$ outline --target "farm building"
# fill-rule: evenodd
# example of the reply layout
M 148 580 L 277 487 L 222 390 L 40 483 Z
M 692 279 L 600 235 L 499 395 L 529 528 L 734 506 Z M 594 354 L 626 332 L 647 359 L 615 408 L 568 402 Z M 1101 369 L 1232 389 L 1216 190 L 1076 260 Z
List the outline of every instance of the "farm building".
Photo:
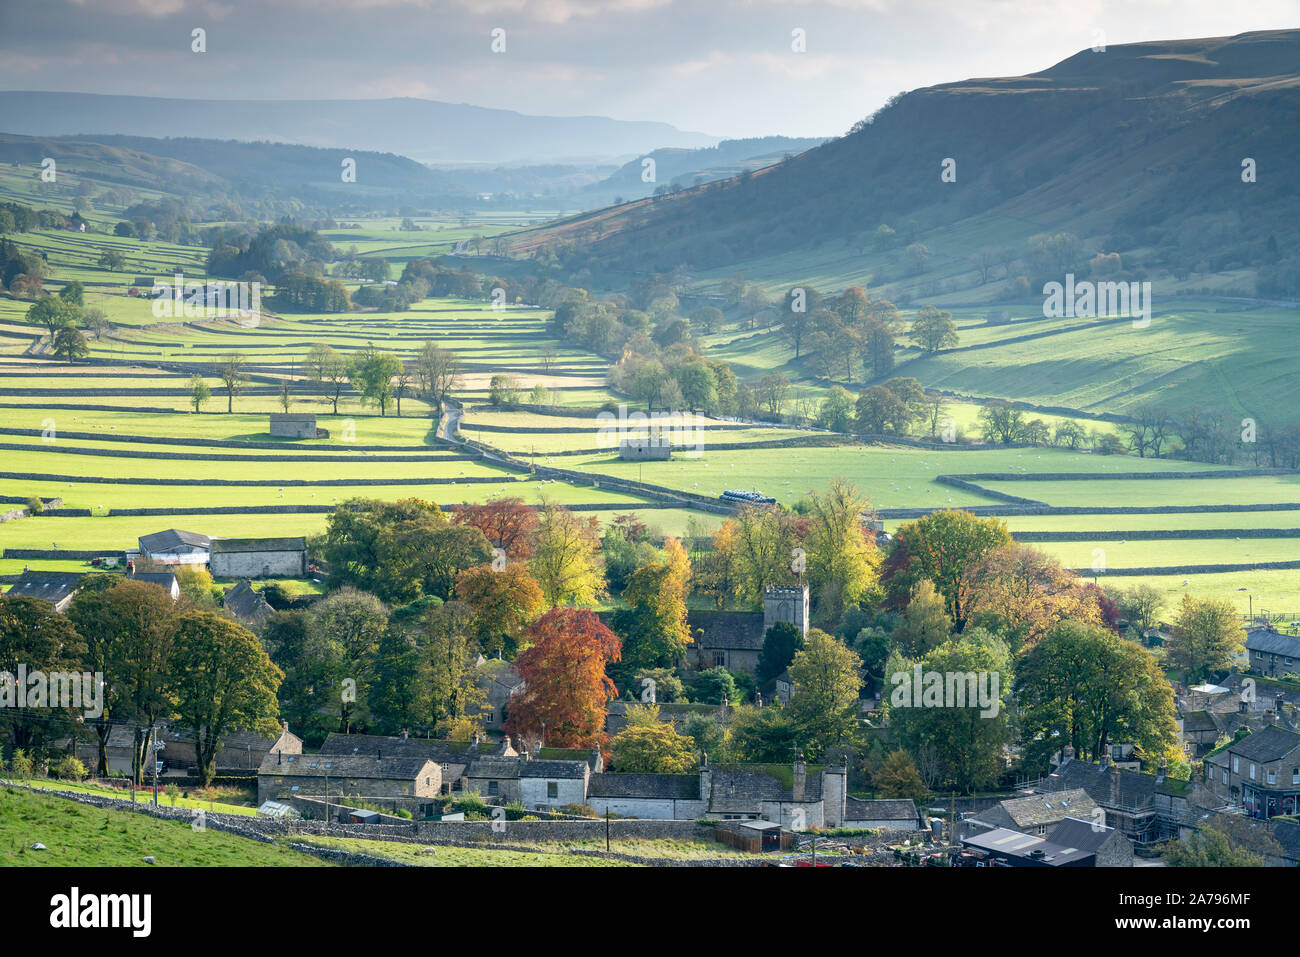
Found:
M 130 577 L 136 580 L 156 584 L 164 589 L 174 601 L 178 599 L 180 595 L 179 583 L 174 572 L 169 571 L 161 572 L 136 572 L 133 565 L 129 567 Z
M 865 800 L 847 796 L 843 826 L 850 828 L 885 828 L 894 830 L 911 831 L 922 829 L 921 819 L 912 800 L 902 799 L 883 799 Z
M 67 610 L 83 577 L 82 573 L 35 571 L 28 570 L 23 573 L 7 592 L 8 597 L 26 597 L 39 598 L 50 602 L 60 614 Z
M 226 592 L 222 601 L 223 608 L 239 621 L 255 631 L 274 613 L 274 609 L 265 600 L 260 593 L 254 590 L 249 581 L 245 579 Z
M 264 757 L 258 771 L 258 803 L 293 796 L 322 796 L 327 793 L 335 799 L 357 796 L 366 797 L 435 797 L 441 792 L 442 774 L 439 764 L 426 758 L 396 757 L 375 757 L 358 755 L 294 754 L 273 751 Z
M 217 772 L 246 771 L 257 770 L 268 754 L 279 752 L 286 754 L 302 754 L 302 740 L 288 730 L 286 723 L 278 734 L 272 737 L 241 731 L 231 732 L 223 737 L 216 755 Z M 162 756 L 170 768 L 191 768 L 196 766 L 197 760 L 193 732 L 182 729 L 170 729 L 161 737 L 165 745 Z
M 214 576 L 224 578 L 303 577 L 307 571 L 307 547 L 305 537 L 287 537 L 283 538 L 231 538 L 213 539 L 210 546 L 211 560 L 210 568 Z
M 672 459 L 672 442 L 667 439 L 653 436 L 648 438 L 624 440 L 619 443 L 619 455 L 621 460 L 648 461 L 659 461 Z
M 139 554 L 142 559 L 156 565 L 205 565 L 209 562 L 211 540 L 207 535 L 176 529 L 169 529 L 164 531 L 139 537 Z
M 794 834 L 777 823 L 761 820 L 728 822 L 718 825 L 714 830 L 715 840 L 740 850 L 753 853 L 786 850 L 793 848 Z
M 1086 849 L 1059 846 L 1043 837 L 1005 828 L 996 828 L 991 830 L 969 835 L 960 841 L 965 846 L 984 853 L 992 860 L 1003 866 L 1020 867 L 1095 867 L 1096 860 L 1095 853 Z
M 328 431 L 317 428 L 315 414 L 285 413 L 271 413 L 269 419 L 269 431 L 272 436 L 278 437 L 300 439 L 311 439 L 328 437 Z

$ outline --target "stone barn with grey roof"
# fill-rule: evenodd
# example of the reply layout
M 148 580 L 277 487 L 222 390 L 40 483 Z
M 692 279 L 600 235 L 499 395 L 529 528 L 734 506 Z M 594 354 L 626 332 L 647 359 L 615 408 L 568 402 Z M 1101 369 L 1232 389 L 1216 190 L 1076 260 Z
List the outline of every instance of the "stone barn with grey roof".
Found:
M 296 754 L 272 752 L 264 757 L 258 771 L 258 803 L 295 796 L 318 797 L 328 793 L 335 800 L 345 800 L 350 797 L 436 797 L 442 790 L 441 767 L 428 758 L 408 757 L 374 757 L 358 755 Z
M 213 575 L 222 578 L 249 578 L 272 577 L 299 578 L 307 575 L 307 547 L 305 537 L 283 537 L 279 538 L 232 538 L 212 539 L 210 549 L 210 568 Z

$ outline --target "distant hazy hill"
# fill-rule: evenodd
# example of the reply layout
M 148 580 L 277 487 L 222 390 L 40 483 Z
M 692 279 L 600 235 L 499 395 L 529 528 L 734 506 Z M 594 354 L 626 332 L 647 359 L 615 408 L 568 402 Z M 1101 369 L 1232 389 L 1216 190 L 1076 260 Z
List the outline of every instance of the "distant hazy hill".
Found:
M 1125 267 L 1145 258 L 1144 268 L 1222 272 L 1292 257 L 1300 234 L 1300 178 L 1294 174 L 1300 150 L 1300 31 L 1279 31 L 1224 38 L 1143 43 L 1080 53 L 1042 72 L 1023 77 L 968 80 L 905 93 L 849 134 L 774 167 L 661 199 L 627 204 L 528 235 L 515 248 L 556 238 L 584 243 L 594 265 L 644 271 L 686 264 L 699 269 L 737 266 L 753 278 L 815 278 L 816 266 L 843 259 L 848 265 L 823 273 L 860 280 L 880 223 L 896 230 L 896 252 L 876 257 L 884 281 L 897 280 L 900 248 L 913 241 L 928 243 L 946 288 L 975 281 L 966 272 L 971 251 L 984 245 L 1019 246 L 1033 233 L 1068 230 L 1095 247 L 1125 252 Z M 1248 157 L 1256 163 L 1257 182 L 1242 183 L 1242 162 Z M 957 182 L 941 182 L 942 162 L 955 160 Z
M 96 136 L 93 140 L 70 137 L 32 137 L 0 133 L 0 162 L 16 162 L 38 166 L 45 155 L 57 158 L 60 168 L 78 172 L 100 181 L 157 189 L 175 194 L 217 198 L 235 194 L 254 195 L 265 193 L 284 199 L 295 198 L 330 204 L 343 204 L 352 199 L 400 196 L 404 202 L 470 199 L 474 194 L 459 175 L 432 170 L 406 157 L 355 150 L 328 149 L 281 144 L 189 139 L 161 139 L 125 136 Z M 343 183 L 341 175 L 343 157 L 356 160 L 356 184 Z
M 314 146 L 396 153 L 424 162 L 498 163 L 608 160 L 663 147 L 691 148 L 714 145 L 718 137 L 681 131 L 665 123 L 620 121 L 601 117 L 531 116 L 511 111 L 409 98 L 362 100 L 189 100 L 79 93 L 0 91 L 0 111 L 6 131 L 39 136 L 103 134 L 155 137 L 186 137 L 251 141 L 265 140 Z
M 722 140 L 715 146 L 696 149 L 664 148 L 654 150 L 625 164 L 609 177 L 592 187 L 590 191 L 614 191 L 628 198 L 650 195 L 658 185 L 678 185 L 685 187 L 696 185 L 696 178 L 703 182 L 736 175 L 744 169 L 752 169 L 778 162 L 786 155 L 796 155 L 825 142 L 825 138 L 795 138 L 780 136 Z M 654 160 L 654 178 L 650 181 L 643 180 L 644 162 L 647 158 Z

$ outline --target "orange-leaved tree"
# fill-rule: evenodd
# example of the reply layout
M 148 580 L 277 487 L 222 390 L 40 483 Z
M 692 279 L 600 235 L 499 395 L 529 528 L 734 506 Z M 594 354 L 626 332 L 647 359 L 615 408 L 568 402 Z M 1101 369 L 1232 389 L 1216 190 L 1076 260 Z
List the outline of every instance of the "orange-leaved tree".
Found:
M 533 644 L 518 655 L 515 665 L 524 682 L 524 691 L 511 701 L 506 730 L 512 734 L 541 739 L 550 747 L 581 748 L 605 744 L 604 726 L 607 702 L 618 694 L 614 685 L 605 672 L 606 665 L 621 660 L 621 642 L 592 611 L 562 607 L 547 612 L 526 630 L 526 639 Z

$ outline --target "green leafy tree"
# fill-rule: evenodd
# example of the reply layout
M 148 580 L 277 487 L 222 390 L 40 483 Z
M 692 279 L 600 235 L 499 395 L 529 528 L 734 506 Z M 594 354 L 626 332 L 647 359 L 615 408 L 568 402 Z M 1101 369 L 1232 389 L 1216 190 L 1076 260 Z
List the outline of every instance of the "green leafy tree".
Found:
M 829 748 L 843 743 L 852 736 L 858 725 L 859 694 L 862 686 L 861 661 L 856 653 L 834 637 L 819 629 L 810 629 L 806 637 L 804 647 L 796 653 L 788 669 L 794 690 L 789 708 L 793 720 L 799 730 L 801 740 L 810 757 L 819 757 Z
M 1227 599 L 1198 599 L 1185 594 L 1174 624 L 1173 631 L 1164 648 L 1168 663 L 1186 674 L 1190 682 L 1196 683 L 1205 680 L 1212 674 L 1229 670 L 1238 656 L 1244 651 L 1244 632 L 1236 611 Z
M 191 400 L 194 406 L 194 410 L 196 414 L 201 412 L 201 407 L 211 396 L 211 391 L 204 378 L 196 372 L 189 381 Z
M 924 784 L 914 761 L 908 753 L 900 749 L 891 752 L 873 776 L 873 783 L 882 798 L 893 799 L 906 799 L 921 803 L 929 801 L 930 793 Z
M 1173 693 L 1154 654 L 1100 626 L 1067 621 L 1057 624 L 1023 654 L 1019 662 L 1016 689 L 1020 713 L 1021 743 L 1027 764 L 1045 768 L 1051 755 L 1068 743 L 1082 759 L 1099 760 L 1107 743 L 1132 742 L 1148 755 L 1167 755 L 1177 742 Z
M 277 692 L 284 675 L 269 659 L 259 639 L 244 627 L 213 612 L 195 611 L 183 614 L 176 620 L 174 642 L 174 688 L 180 722 L 194 733 L 200 787 L 207 787 L 215 776 L 217 756 L 227 733 L 238 729 L 271 737 L 279 729 Z

